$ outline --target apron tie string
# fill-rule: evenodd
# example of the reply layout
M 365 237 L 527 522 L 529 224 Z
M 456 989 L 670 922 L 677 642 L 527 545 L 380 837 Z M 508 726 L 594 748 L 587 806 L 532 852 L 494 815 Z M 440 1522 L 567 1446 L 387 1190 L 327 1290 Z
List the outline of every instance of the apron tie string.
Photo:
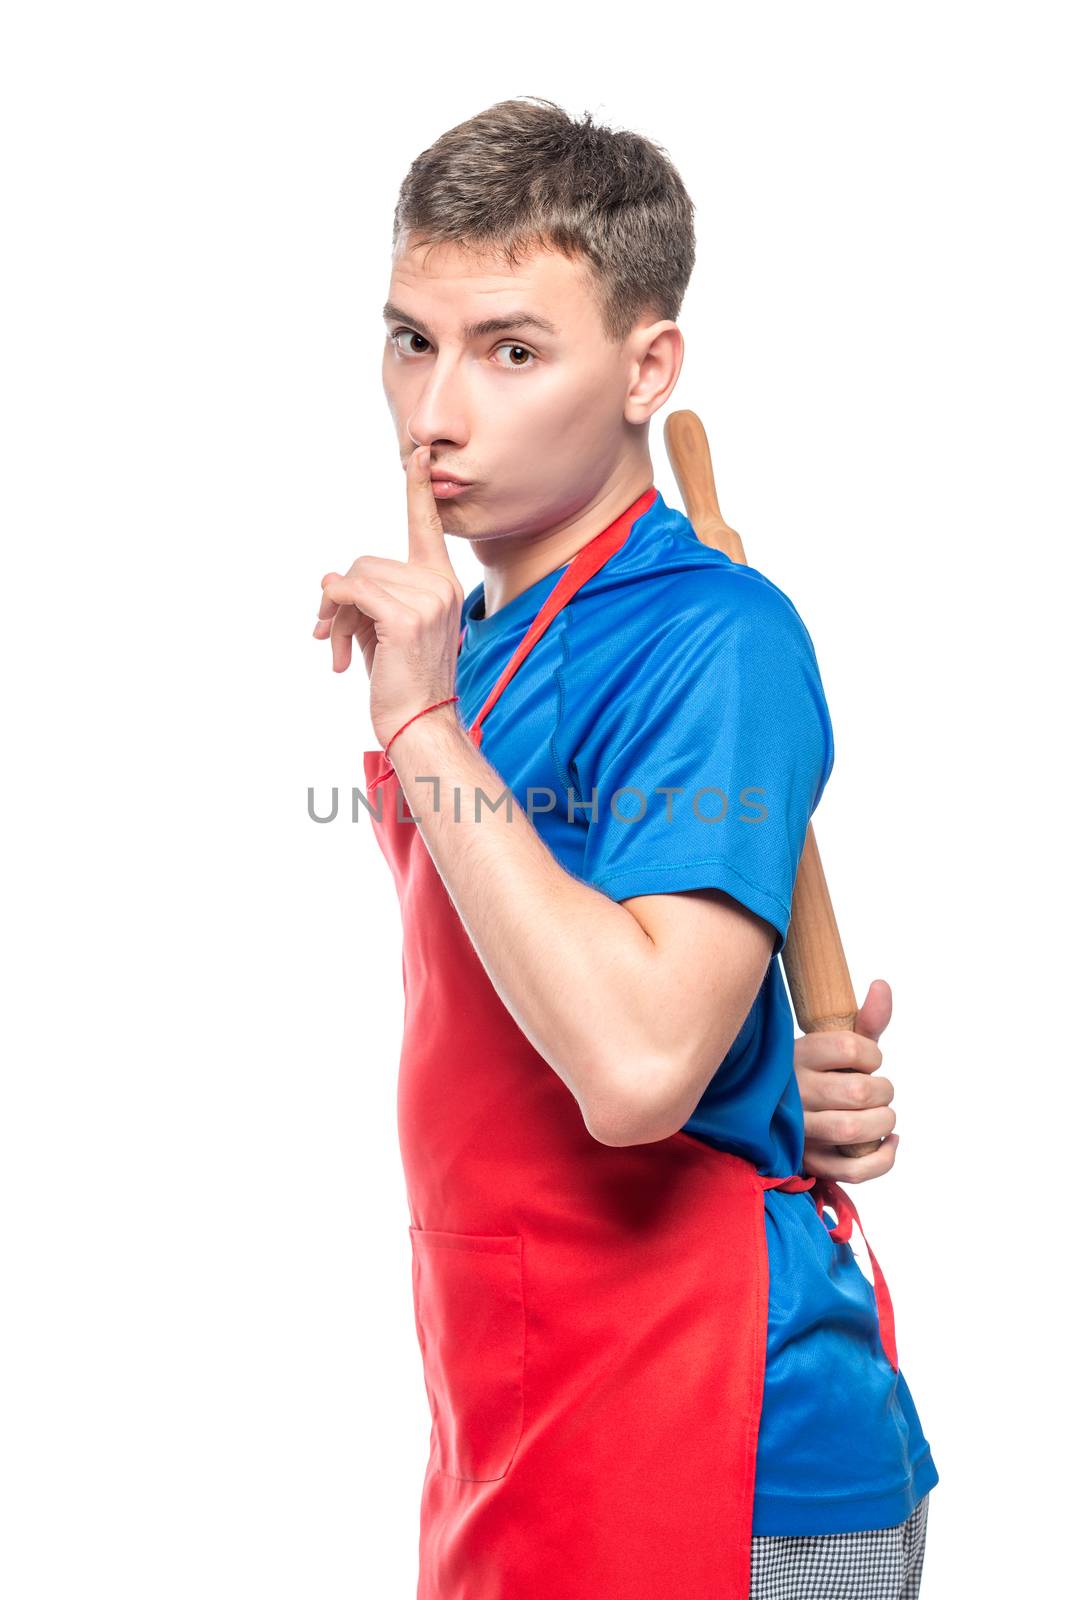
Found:
M 824 1208 L 829 1205 L 837 1217 L 836 1225 L 828 1230 L 834 1242 L 848 1242 L 855 1223 L 864 1241 L 871 1263 L 880 1336 L 884 1351 L 893 1370 L 898 1371 L 895 1323 L 891 1297 L 885 1277 L 867 1238 L 857 1210 L 849 1196 L 835 1181 L 829 1178 L 795 1175 L 784 1178 L 758 1176 L 763 1190 L 778 1189 L 788 1192 L 811 1191 L 819 1216 L 825 1223 Z

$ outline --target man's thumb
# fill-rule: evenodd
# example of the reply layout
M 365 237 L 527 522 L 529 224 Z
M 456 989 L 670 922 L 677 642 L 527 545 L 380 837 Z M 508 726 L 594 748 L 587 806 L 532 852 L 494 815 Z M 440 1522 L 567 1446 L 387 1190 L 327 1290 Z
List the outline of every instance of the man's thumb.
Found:
M 889 985 L 885 980 L 877 979 L 871 982 L 864 1002 L 858 1011 L 854 1025 L 854 1031 L 877 1041 L 889 1022 L 892 1012 L 892 993 Z

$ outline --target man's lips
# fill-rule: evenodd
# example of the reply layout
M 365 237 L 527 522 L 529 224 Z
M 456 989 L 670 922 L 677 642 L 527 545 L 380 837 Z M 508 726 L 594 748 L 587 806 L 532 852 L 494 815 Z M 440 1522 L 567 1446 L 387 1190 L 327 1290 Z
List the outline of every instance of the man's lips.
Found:
M 471 485 L 470 481 L 461 478 L 443 469 L 432 469 L 430 476 L 432 491 L 436 499 L 450 499 L 458 497 Z
M 431 468 L 430 478 L 433 491 L 436 496 L 444 498 L 456 496 L 467 488 L 473 486 L 473 480 L 466 480 L 457 475 L 440 468 Z M 407 471 L 409 458 L 401 458 L 402 470 Z

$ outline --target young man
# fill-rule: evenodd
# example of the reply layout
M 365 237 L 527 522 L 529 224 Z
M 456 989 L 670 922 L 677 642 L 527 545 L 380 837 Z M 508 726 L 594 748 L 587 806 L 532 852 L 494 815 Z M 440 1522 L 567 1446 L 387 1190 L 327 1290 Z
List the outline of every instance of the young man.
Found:
M 680 376 L 684 342 L 676 320 L 694 260 L 692 205 L 672 164 L 646 139 L 573 120 L 547 100 L 511 100 L 447 132 L 411 166 L 397 207 L 382 376 L 407 474 L 408 560 L 368 554 L 325 579 L 316 637 L 331 639 L 334 669 L 347 669 L 355 637 L 368 671 L 376 749 L 364 755 L 373 826 L 401 893 L 406 1022 L 397 1103 L 410 1210 L 415 1310 L 434 1427 L 421 1507 L 419 1600 L 745 1600 L 745 1595 L 895 1600 L 918 1593 L 928 1492 L 938 1477 L 896 1354 L 891 1307 L 880 1274 L 874 1294 L 847 1243 L 856 1213 L 832 1178 L 867 1179 L 893 1163 L 895 1118 L 876 1040 L 889 1015 L 887 986 L 873 986 L 854 1030 L 796 1041 L 779 960 L 806 826 L 832 770 L 833 737 L 812 642 L 792 602 L 764 575 L 704 546 L 653 484 L 647 430 Z M 485 580 L 465 597 L 445 537 L 467 540 L 484 566 Z M 848 1161 L 834 1144 L 883 1137 L 876 1155 Z

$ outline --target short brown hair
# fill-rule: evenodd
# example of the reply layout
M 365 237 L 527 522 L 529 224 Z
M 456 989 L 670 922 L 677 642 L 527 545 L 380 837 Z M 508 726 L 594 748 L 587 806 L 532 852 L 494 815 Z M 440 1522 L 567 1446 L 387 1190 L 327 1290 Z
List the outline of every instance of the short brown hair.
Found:
M 414 160 L 402 183 L 394 216 L 393 245 L 403 235 L 501 254 L 513 268 L 529 248 L 554 248 L 570 257 L 587 257 L 607 339 L 620 343 L 642 315 L 676 320 L 695 261 L 693 204 L 674 166 L 660 146 L 639 134 L 595 125 L 589 112 L 575 120 L 555 102 L 527 95 L 497 103 L 446 132 Z

